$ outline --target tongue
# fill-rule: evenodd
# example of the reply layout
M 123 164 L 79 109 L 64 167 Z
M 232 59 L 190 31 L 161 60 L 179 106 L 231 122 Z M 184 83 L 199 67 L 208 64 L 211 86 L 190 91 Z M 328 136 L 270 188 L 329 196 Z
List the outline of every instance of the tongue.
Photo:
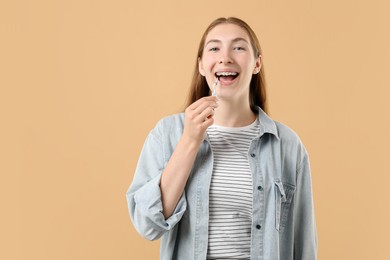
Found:
M 221 76 L 220 79 L 220 81 L 225 82 L 232 81 L 236 78 L 233 76 Z

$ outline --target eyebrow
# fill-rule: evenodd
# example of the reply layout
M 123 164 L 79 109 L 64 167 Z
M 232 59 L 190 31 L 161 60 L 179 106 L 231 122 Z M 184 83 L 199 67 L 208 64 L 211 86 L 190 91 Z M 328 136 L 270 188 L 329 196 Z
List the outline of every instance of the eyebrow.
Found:
M 235 38 L 231 41 L 234 43 L 239 41 L 243 41 L 247 43 L 248 45 L 249 43 L 246 39 L 241 37 L 236 37 L 238 38 Z M 216 39 L 212 39 L 208 41 L 205 45 L 206 46 L 210 43 L 219 43 L 222 41 L 217 39 Z

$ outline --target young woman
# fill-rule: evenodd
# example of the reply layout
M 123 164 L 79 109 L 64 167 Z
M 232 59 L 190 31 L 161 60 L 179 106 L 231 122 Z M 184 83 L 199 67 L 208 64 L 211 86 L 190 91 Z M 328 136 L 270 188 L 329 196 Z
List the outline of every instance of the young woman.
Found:
M 288 260 L 317 259 L 317 240 L 308 155 L 298 136 L 286 126 L 271 119 L 266 113 L 265 82 L 261 49 L 256 35 L 246 23 L 238 18 L 218 18 L 209 25 L 200 42 L 194 75 L 190 91 L 189 104 L 185 112 L 162 119 L 148 136 L 140 156 L 133 181 L 127 193 L 127 198 L 131 219 L 136 229 L 143 237 L 153 241 L 161 237 L 161 259 L 195 260 L 214 259 L 251 259 Z

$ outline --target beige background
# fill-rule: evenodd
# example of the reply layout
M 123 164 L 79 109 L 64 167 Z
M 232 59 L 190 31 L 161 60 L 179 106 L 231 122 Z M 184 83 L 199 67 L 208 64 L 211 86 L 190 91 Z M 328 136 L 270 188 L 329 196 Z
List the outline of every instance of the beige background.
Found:
M 136 233 L 128 217 L 125 193 L 131 181 L 141 147 L 148 132 L 160 118 L 182 110 L 190 81 L 198 43 L 205 27 L 218 16 L 238 16 L 247 21 L 257 33 L 263 48 L 271 114 L 273 118 L 290 126 L 300 135 L 310 153 L 319 240 L 319 259 L 390 259 L 388 236 L 390 230 L 389 185 L 389 115 L 390 21 L 388 1 L 329 0 L 325 1 L 229 1 L 134 1 L 116 0 L 12 1 L 0 0 L 0 111 L 1 115 L 0 194 L 0 259 L 59 259 L 157 259 L 159 242 L 147 242 Z

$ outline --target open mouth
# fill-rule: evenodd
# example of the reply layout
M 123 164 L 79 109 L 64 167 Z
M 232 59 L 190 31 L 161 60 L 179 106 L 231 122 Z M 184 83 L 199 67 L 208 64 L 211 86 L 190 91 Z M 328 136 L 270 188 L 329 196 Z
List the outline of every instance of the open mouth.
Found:
M 216 72 L 215 75 L 218 79 L 218 80 L 223 81 L 232 81 L 236 78 L 238 77 L 239 73 L 235 72 Z

